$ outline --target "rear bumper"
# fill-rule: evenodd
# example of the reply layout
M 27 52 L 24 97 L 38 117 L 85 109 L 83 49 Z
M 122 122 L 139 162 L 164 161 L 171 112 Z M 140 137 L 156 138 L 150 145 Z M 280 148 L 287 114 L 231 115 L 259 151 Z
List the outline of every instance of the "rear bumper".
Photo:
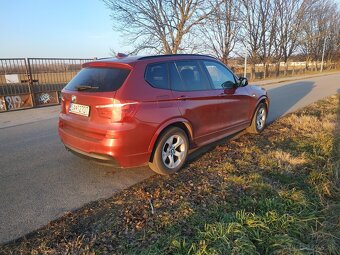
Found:
M 103 154 L 91 153 L 87 153 L 78 149 L 72 147 L 68 145 L 65 145 L 66 150 L 70 151 L 71 152 L 77 156 L 80 157 L 87 159 L 96 161 L 110 165 L 114 167 L 120 167 L 120 166 L 116 159 L 110 156 Z
M 92 127 L 81 125 L 78 123 L 70 122 L 66 119 L 60 117 L 59 122 L 59 126 L 58 130 L 61 141 L 63 142 L 67 149 L 71 151 L 77 155 L 97 160 L 121 167 L 133 167 L 143 165 L 147 163 L 150 157 L 149 152 L 133 153 L 136 147 L 133 128 L 129 125 L 125 125 L 115 130 L 99 130 Z

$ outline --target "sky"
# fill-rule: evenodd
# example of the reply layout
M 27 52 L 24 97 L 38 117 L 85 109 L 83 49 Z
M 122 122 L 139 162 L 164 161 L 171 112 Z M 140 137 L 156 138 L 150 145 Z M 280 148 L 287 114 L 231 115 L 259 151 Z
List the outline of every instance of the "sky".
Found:
M 113 22 L 110 17 L 110 11 L 101 0 L 0 0 L 0 58 L 33 57 L 50 57 L 81 58 L 106 57 L 111 55 L 110 49 L 114 49 L 117 52 L 128 52 L 131 48 L 127 46 L 119 32 L 113 30 L 112 26 Z M 335 1 L 340 5 L 340 0 Z
M 54 57 L 77 58 L 105 57 L 110 56 L 110 49 L 114 49 L 117 52 L 123 52 L 128 50 L 129 48 L 119 34 L 113 30 L 112 25 L 113 23 L 110 17 L 110 11 L 101 0 L 0 0 L 0 58 L 31 57 Z

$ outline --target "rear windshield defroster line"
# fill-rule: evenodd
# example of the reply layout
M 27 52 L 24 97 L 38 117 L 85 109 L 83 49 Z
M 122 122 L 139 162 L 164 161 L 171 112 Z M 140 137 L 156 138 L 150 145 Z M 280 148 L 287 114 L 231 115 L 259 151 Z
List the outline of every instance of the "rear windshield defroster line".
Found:
M 65 89 L 73 91 L 99 92 L 109 92 L 118 90 L 122 85 L 130 72 L 130 70 L 121 68 L 109 68 L 87 67 L 89 68 L 84 68 L 66 85 Z M 81 87 L 81 88 L 89 87 L 85 90 L 78 89 Z

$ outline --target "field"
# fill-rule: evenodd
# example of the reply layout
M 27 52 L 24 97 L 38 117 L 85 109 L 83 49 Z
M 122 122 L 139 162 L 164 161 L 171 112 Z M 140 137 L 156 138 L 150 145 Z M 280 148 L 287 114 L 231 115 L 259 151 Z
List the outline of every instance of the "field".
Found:
M 339 187 L 340 145 L 340 94 L 318 102 L 297 112 L 284 117 L 273 123 L 260 135 L 243 134 L 230 140 L 226 139 L 204 154 L 190 162 L 177 174 L 168 177 L 154 176 L 107 199 L 91 203 L 76 211 L 69 213 L 39 230 L 13 242 L 0 246 L 0 254 L 197 254 L 340 254 L 340 198 Z
M 37 73 L 33 75 L 34 84 L 66 84 L 76 75 L 77 71 L 74 71 L 70 72 L 55 72 Z M 25 74 L 18 74 L 18 80 L 22 83 L 28 83 L 28 76 Z M 5 75 L 0 75 L 0 86 L 6 84 L 6 79 Z
M 266 79 L 271 79 L 281 77 L 290 77 L 308 75 L 320 73 L 321 64 L 320 62 L 314 63 L 310 63 L 307 69 L 305 62 L 289 62 L 287 68 L 285 72 L 286 67 L 283 65 L 280 66 L 280 70 L 277 75 L 277 68 L 275 63 L 268 66 L 268 71 L 267 76 L 268 77 L 264 78 L 264 66 L 258 63 L 255 67 L 255 76 L 251 79 L 251 68 L 252 68 L 250 64 L 247 65 L 247 78 L 252 81 L 256 81 Z M 330 65 L 324 65 L 323 72 L 331 72 L 339 70 L 339 64 L 334 63 Z M 231 67 L 238 76 L 244 76 L 244 66 L 235 65 Z

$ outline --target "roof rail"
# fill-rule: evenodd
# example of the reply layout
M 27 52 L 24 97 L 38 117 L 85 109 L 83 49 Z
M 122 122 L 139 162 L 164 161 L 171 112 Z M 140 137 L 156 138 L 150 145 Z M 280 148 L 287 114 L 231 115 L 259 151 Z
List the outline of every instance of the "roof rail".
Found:
M 156 55 L 144 56 L 137 59 L 140 60 L 154 58 L 160 58 L 164 57 L 179 56 L 191 56 L 208 57 L 216 59 L 215 58 L 215 57 L 209 55 L 193 54 L 166 54 L 162 55 Z
M 94 60 L 99 60 L 110 59 L 114 57 L 100 57 L 102 58 L 97 58 Z

